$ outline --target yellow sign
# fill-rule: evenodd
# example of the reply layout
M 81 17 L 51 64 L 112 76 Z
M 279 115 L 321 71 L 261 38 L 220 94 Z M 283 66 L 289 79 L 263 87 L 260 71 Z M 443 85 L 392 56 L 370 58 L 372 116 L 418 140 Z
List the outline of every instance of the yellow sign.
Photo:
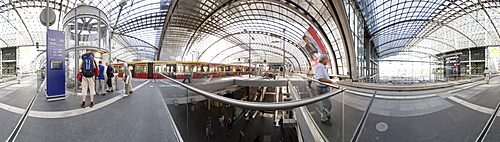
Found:
M 490 48 L 490 56 L 500 56 L 500 49 L 498 48 Z

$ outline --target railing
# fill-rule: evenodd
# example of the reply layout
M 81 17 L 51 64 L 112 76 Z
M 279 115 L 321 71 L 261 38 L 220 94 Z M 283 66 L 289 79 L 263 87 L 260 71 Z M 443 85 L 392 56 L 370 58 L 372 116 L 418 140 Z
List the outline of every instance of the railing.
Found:
M 322 142 L 327 141 L 327 139 L 321 131 L 317 124 L 315 122 L 310 113 L 305 106 L 294 108 L 296 115 L 293 115 L 296 117 L 297 125 L 297 134 L 299 141 L 309 141 Z M 293 87 L 293 85 L 289 80 L 288 85 L 290 91 L 290 95 L 293 100 L 297 100 L 301 98 L 300 97 L 297 90 Z
M 28 117 L 28 114 L 32 107 L 37 97 L 40 93 L 44 93 L 41 91 L 46 87 L 40 87 L 32 98 L 24 112 L 21 117 L 21 118 L 16 125 L 14 129 L 5 142 L 11 142 L 15 141 L 18 135 L 21 130 L 21 129 L 25 122 Z M 46 80 L 44 80 L 41 84 L 41 86 L 44 86 L 46 84 Z
M 483 142 L 486 137 L 486 136 L 488 133 L 493 123 L 494 122 L 497 115 L 500 107 L 500 103 L 498 103 L 498 104 L 492 115 L 490 117 L 488 121 L 485 126 L 476 140 L 476 142 Z
M 293 74 L 299 76 L 308 80 L 314 81 L 314 82 L 318 83 L 332 87 L 339 89 L 344 89 L 345 91 L 345 88 L 340 86 L 328 83 L 322 82 L 312 78 L 305 76 L 301 74 L 297 74 L 295 73 Z
M 376 90 L 373 94 L 373 95 L 370 102 L 361 119 L 360 122 L 359 122 L 355 132 L 354 132 L 353 136 L 351 140 L 351 142 L 357 142 L 359 137 L 361 133 L 363 128 L 364 128 L 364 125 L 369 114 L 370 109 L 374 99 L 375 99 L 376 93 L 377 92 Z
M 288 102 L 276 103 L 270 103 L 252 102 L 242 101 L 234 99 L 229 98 L 215 94 L 187 85 L 169 77 L 164 75 L 165 74 L 161 74 L 161 75 L 175 83 L 180 85 L 203 96 L 208 98 L 225 104 L 229 104 L 235 106 L 248 109 L 267 110 L 282 110 L 291 109 L 302 106 L 308 105 L 322 100 L 333 96 L 340 93 L 344 92 L 346 89 L 332 84 L 327 83 L 323 83 L 323 84 L 334 87 L 338 88 L 339 89 L 318 96 L 306 99 Z

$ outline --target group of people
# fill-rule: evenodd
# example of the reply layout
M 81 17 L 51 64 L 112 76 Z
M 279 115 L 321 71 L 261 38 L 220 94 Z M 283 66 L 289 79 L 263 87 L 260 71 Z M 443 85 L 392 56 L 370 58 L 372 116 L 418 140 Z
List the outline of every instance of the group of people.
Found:
M 225 118 L 223 113 L 222 115 L 219 119 L 219 121 L 222 130 L 226 125 L 228 129 L 227 131 L 227 135 L 228 137 L 231 136 L 232 133 L 234 133 L 233 130 L 233 122 L 231 118 Z M 208 118 L 206 120 L 206 125 L 207 125 L 205 129 L 205 140 L 210 140 L 211 136 L 214 135 L 213 130 L 212 132 L 211 122 L 212 124 L 211 118 L 209 115 Z
M 90 103 L 89 107 L 93 108 L 94 104 L 94 95 L 107 95 L 103 92 L 114 92 L 112 81 L 112 79 L 114 76 L 114 67 L 107 62 L 105 64 L 106 66 L 102 65 L 102 61 L 98 61 L 98 65 L 95 63 L 94 55 L 91 51 L 90 53 L 84 53 L 82 56 L 82 61 L 80 64 L 79 68 L 82 72 L 82 102 L 81 107 L 84 108 L 86 107 L 86 102 L 85 104 L 87 94 L 90 90 Z M 132 91 L 131 81 L 132 79 L 131 71 L 130 71 L 126 62 L 123 66 L 124 68 L 124 72 L 123 81 L 125 85 L 125 91 L 123 96 L 128 96 Z M 97 73 L 95 69 L 99 70 Z

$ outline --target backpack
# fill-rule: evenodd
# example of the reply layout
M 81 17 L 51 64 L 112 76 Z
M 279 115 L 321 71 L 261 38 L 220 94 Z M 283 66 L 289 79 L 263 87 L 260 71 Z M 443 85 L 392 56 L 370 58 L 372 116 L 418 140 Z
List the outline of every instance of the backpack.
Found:
M 83 59 L 82 66 L 82 73 L 84 77 L 93 77 L 95 75 L 94 70 L 94 66 L 95 62 L 94 61 L 94 57 L 89 53 L 85 53 L 83 54 L 82 55 L 82 61 Z

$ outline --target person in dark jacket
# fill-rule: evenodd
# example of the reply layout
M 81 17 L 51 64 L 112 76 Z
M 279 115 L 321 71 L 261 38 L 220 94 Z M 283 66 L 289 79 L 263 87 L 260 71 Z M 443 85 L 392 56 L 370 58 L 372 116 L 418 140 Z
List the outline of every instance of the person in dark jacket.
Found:
M 106 92 L 113 92 L 112 79 L 114 76 L 114 67 L 108 64 L 110 63 L 106 62 L 105 64 L 107 67 L 106 72 L 107 78 L 106 82 L 108 87 L 108 91 L 107 89 Z

